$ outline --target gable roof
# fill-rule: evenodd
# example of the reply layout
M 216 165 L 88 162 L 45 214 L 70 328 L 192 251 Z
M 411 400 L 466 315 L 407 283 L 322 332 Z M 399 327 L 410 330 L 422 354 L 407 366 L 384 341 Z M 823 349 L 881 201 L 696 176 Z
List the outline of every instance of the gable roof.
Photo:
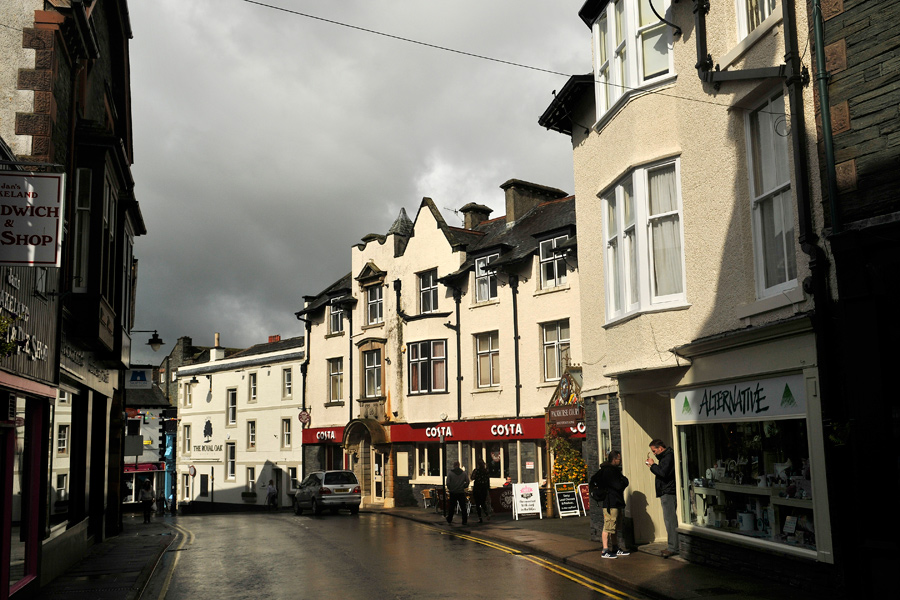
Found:
M 313 296 L 304 296 L 304 300 L 308 302 L 307 306 L 302 310 L 295 313 L 298 318 L 304 315 L 309 315 L 324 309 L 332 298 L 351 295 L 352 289 L 351 285 L 352 273 L 348 273 L 318 294 Z

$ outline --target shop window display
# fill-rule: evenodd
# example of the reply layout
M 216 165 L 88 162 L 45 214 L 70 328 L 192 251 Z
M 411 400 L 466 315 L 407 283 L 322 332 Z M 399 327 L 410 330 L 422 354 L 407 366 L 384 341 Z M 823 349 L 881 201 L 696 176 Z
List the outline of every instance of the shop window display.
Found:
M 816 549 L 812 491 L 806 421 L 801 418 L 762 421 L 726 422 L 679 426 L 681 453 L 682 501 L 683 521 L 693 525 L 812 550 Z

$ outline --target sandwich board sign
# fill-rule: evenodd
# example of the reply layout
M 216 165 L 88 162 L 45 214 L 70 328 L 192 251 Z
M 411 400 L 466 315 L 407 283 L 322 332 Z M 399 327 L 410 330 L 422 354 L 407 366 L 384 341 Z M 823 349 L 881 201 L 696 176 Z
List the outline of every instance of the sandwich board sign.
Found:
M 579 516 L 581 515 L 576 488 L 575 484 L 571 482 L 555 483 L 554 488 L 558 513 L 560 518 L 568 516 Z
M 521 515 L 535 514 L 542 519 L 542 513 L 539 488 L 538 483 L 533 483 L 513 484 L 513 515 L 515 520 L 518 520 Z

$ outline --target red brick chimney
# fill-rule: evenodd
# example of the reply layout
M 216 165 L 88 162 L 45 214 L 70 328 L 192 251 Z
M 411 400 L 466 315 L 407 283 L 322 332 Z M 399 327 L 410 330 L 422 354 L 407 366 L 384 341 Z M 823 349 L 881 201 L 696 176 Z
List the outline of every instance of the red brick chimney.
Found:
M 281 341 L 281 336 L 279 335 L 272 335 L 268 337 L 268 342 L 271 343 L 277 342 Z

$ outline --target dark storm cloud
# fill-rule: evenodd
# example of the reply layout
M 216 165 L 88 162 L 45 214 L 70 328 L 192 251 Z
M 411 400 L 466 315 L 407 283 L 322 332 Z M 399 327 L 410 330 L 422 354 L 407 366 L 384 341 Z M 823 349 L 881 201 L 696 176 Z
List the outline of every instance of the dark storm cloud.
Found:
M 368 232 L 384 233 L 403 207 L 413 217 L 423 195 L 452 211 L 473 200 L 504 214 L 501 183 L 514 177 L 573 191 L 570 140 L 538 127 L 537 119 L 567 78 L 392 39 L 234 0 L 131 0 L 131 63 L 136 192 L 149 232 L 135 242 L 139 268 L 137 329 L 157 329 L 168 344 L 187 334 L 198 344 L 211 345 L 216 331 L 226 346 L 247 346 L 265 341 L 268 335 L 295 336 L 303 332 L 293 313 L 302 308 L 302 296 L 317 293 L 350 270 L 350 247 Z M 439 3 L 415 1 L 274 1 L 270 4 L 393 35 L 567 74 L 590 72 L 590 33 L 576 16 L 582 0 L 470 0 Z M 136 334 L 134 362 L 159 362 Z M 457 217 L 445 209 L 447 223 L 459 225 Z

